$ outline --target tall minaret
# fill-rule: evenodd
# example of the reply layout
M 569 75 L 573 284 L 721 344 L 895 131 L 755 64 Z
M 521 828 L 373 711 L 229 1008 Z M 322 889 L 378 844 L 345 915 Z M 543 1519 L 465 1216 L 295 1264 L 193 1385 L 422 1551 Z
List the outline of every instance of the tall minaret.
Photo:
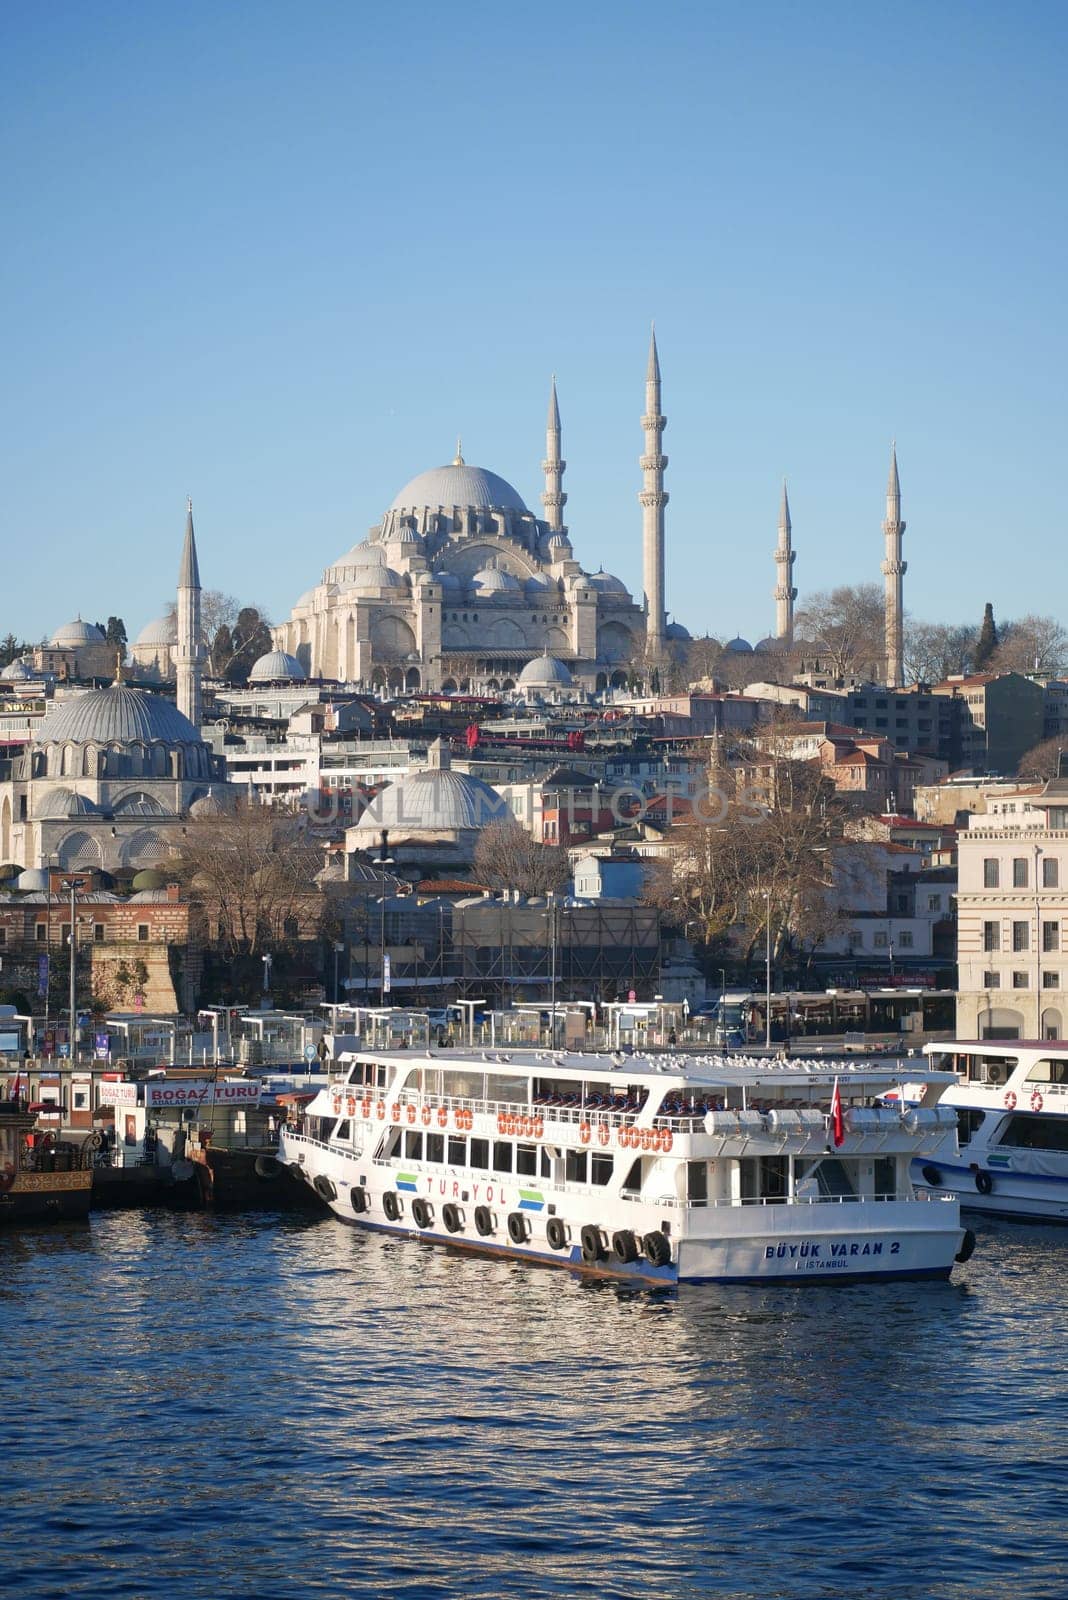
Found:
M 886 502 L 886 518 L 882 525 L 885 539 L 885 558 L 881 566 L 885 581 L 885 631 L 886 683 L 888 687 L 901 687 L 904 679 L 903 652 L 903 578 L 908 565 L 902 558 L 902 538 L 906 525 L 901 518 L 900 491 L 895 442 L 892 446 Z
M 546 486 L 541 498 L 550 531 L 566 535 L 567 530 L 563 522 L 563 509 L 568 497 L 562 489 L 562 476 L 567 464 L 561 455 L 561 426 L 554 375 L 552 381 L 547 423 L 547 439 L 546 458 L 542 464 Z
M 663 655 L 665 639 L 664 578 L 664 510 L 669 498 L 663 487 L 665 469 L 668 459 L 661 451 L 666 419 L 661 412 L 661 379 L 654 328 L 651 338 L 646 378 L 646 402 L 641 424 L 645 434 L 645 451 L 640 459 L 643 476 L 643 488 L 639 496 L 643 511 L 643 569 L 646 616 L 646 653 L 651 660 Z
M 784 478 L 778 530 L 778 539 L 775 555 L 777 571 L 777 582 L 774 594 L 776 605 L 776 637 L 788 647 L 792 647 L 794 634 L 794 602 L 797 597 L 797 591 L 792 582 L 795 554 L 792 549 L 792 529 L 786 483 Z
M 189 499 L 187 509 L 186 527 L 177 590 L 177 644 L 176 655 L 178 708 L 198 730 L 202 720 L 202 694 L 201 683 L 204 661 L 201 633 L 201 587 L 192 515 L 192 503 Z

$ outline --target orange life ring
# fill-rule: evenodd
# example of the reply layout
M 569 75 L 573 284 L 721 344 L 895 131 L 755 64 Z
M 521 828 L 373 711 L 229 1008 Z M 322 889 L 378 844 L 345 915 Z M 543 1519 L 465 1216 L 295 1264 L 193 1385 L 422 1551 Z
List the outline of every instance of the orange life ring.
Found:
M 371 1107 L 371 1101 L 370 1097 L 365 1096 L 362 1101 L 361 1108 L 362 1115 L 365 1120 L 369 1118 Z
M 673 1146 L 673 1135 L 670 1128 L 665 1128 L 660 1131 L 659 1148 L 662 1153 L 670 1153 Z
M 377 1116 L 379 1120 L 383 1120 L 385 1115 L 385 1105 L 384 1101 L 380 1100 L 377 1103 Z
M 401 1109 L 398 1102 L 394 1102 L 391 1109 L 391 1117 L 394 1122 L 399 1122 L 401 1114 Z
M 348 1116 L 354 1117 L 356 1108 L 356 1099 L 354 1095 L 350 1095 L 346 1097 L 346 1111 Z
M 516 1117 L 512 1114 L 506 1113 L 504 1116 L 504 1133 L 510 1136 L 515 1134 L 516 1130 Z
M 607 1123 L 602 1122 L 598 1128 L 598 1139 L 601 1146 L 604 1147 L 608 1145 L 610 1141 L 610 1129 Z
M 1007 1109 L 1012 1110 L 1016 1107 L 1017 1101 L 1017 1094 L 1013 1091 L 1009 1090 L 1004 1094 L 1003 1103 Z
M 650 1152 L 655 1148 L 658 1141 L 654 1130 L 650 1129 L 644 1129 L 641 1133 L 641 1147 L 643 1151 Z
M 1032 1093 L 1030 1102 L 1032 1111 L 1037 1113 L 1042 1110 L 1044 1101 L 1041 1092 L 1036 1088 Z
M 431 1123 L 433 1114 L 430 1105 L 424 1104 L 422 1108 L 421 1119 L 424 1126 L 427 1126 Z
M 464 1129 L 464 1111 L 462 1107 L 458 1107 L 454 1109 L 454 1121 L 458 1130 Z
M 534 1138 L 539 1139 L 543 1138 L 544 1126 L 543 1120 L 540 1116 L 533 1119 L 532 1126 L 532 1134 Z
M 631 1128 L 627 1125 L 621 1125 L 618 1130 L 618 1142 L 621 1148 L 630 1148 L 631 1142 Z
M 415 1123 L 417 1116 L 417 1110 L 414 1103 L 408 1103 L 406 1109 L 407 1124 L 411 1125 Z
M 465 1131 L 470 1130 L 473 1125 L 473 1112 L 466 1107 L 463 1113 L 463 1127 Z
M 591 1135 L 591 1128 L 589 1123 L 583 1122 L 579 1128 L 579 1134 L 580 1140 L 584 1145 L 589 1143 Z
M 332 1095 L 332 1106 L 335 1114 L 339 1114 L 341 1110 L 342 1098 L 340 1091 L 334 1091 Z
M 533 1119 L 528 1115 L 524 1115 L 520 1120 L 520 1132 L 521 1136 L 528 1139 L 532 1136 L 533 1130 Z
M 438 1108 L 437 1118 L 438 1124 L 443 1129 L 447 1126 L 448 1118 L 448 1110 L 444 1105 Z
M 497 1119 L 497 1131 L 499 1135 L 503 1135 L 507 1133 L 507 1119 L 505 1113 L 499 1111 Z

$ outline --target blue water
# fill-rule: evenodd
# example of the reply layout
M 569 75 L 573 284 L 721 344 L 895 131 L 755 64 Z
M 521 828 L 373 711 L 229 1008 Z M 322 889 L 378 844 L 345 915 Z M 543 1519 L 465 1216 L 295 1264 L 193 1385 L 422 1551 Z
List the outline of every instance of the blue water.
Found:
M 747 1289 L 708 1286 L 661 1297 L 362 1233 L 328 1219 L 108 1214 L 81 1228 L 0 1234 L 0 1593 L 34 1597 L 283 1598 L 330 1596 L 848 1597 L 852 1600 L 1014 1596 L 1029 1600 L 1068 1595 L 1062 1476 L 1068 1441 L 1065 1371 L 1068 1235 L 996 1225 L 980 1228 L 977 1255 L 947 1284 Z

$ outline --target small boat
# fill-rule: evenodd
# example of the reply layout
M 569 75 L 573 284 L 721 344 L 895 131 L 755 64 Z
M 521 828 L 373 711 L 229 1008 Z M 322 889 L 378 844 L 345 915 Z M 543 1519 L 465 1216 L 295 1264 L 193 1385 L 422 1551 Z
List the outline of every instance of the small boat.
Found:
M 79 1145 L 57 1142 L 55 1132 L 39 1130 L 36 1111 L 17 1097 L 0 1101 L 0 1227 L 24 1223 L 81 1220 L 88 1218 L 91 1196 L 92 1172 L 87 1163 L 87 1152 Z
M 911 1163 L 957 1160 L 956 1113 L 939 1100 L 955 1079 L 951 1072 L 852 1062 L 837 1074 L 826 1062 L 669 1054 L 653 1058 L 519 1051 L 497 1055 L 451 1050 L 414 1058 L 411 1052 L 361 1051 L 341 1055 L 327 1084 L 281 1132 L 278 1157 L 307 1182 L 338 1217 L 347 1223 L 447 1246 L 661 1286 L 692 1282 L 812 1282 L 896 1278 L 945 1278 L 975 1247 L 953 1195 L 915 1192 L 910 1176 Z M 923 1101 L 897 1110 L 879 1102 L 907 1078 Z
M 924 1155 L 913 1160 L 913 1179 L 917 1187 L 933 1194 L 954 1194 L 963 1208 L 993 1216 L 1054 1223 L 1068 1222 L 1068 1041 L 954 1040 L 926 1046 L 929 1066 L 953 1072 L 956 1082 L 944 1094 L 943 1103 L 957 1115 L 959 1153 L 954 1159 Z

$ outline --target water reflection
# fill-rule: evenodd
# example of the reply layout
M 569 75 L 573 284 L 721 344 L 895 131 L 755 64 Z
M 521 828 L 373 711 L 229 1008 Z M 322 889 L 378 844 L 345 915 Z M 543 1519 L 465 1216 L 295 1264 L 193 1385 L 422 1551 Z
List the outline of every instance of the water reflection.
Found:
M 1064 1592 L 1056 1482 L 1065 1437 L 1060 1329 L 1065 1310 L 1063 1238 L 1025 1230 L 984 1229 L 976 1256 L 951 1284 L 691 1289 L 666 1297 L 361 1233 L 326 1219 L 122 1213 L 95 1219 L 80 1237 L 49 1230 L 4 1241 L 0 1279 L 6 1401 L 1 1422 L 6 1518 L 0 1584 L 24 1594 L 199 1596 L 420 1595 L 871 1596 L 998 1595 L 1010 1581 L 1035 1599 Z M 48 1548 L 47 1579 L 35 1553 Z

